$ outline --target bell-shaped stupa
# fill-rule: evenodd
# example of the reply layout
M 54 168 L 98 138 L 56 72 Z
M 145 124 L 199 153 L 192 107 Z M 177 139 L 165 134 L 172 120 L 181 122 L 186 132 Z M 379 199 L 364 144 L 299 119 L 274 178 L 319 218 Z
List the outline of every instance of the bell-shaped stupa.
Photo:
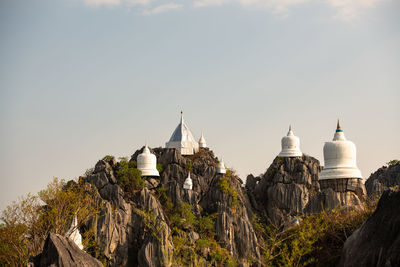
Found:
M 320 175 L 320 180 L 332 179 L 351 178 L 358 178 L 362 179 L 361 173 L 357 166 L 356 161 L 356 147 L 354 143 L 346 139 L 338 119 L 337 128 L 332 142 L 326 142 L 323 149 L 324 159 L 324 167 Z
M 206 141 L 202 132 L 200 139 L 199 140 L 199 147 L 204 148 L 208 147 L 207 146 Z
M 70 229 L 66 232 L 65 236 L 70 239 L 82 250 L 83 250 L 82 237 L 79 231 L 78 226 L 77 217 L 76 214 L 73 218 L 73 220 Z
M 302 153 L 300 149 L 300 141 L 298 137 L 294 135 L 291 126 L 289 126 L 289 130 L 286 136 L 285 136 L 281 139 L 281 143 L 282 149 L 278 156 L 281 157 L 298 157 L 302 156 Z
M 192 155 L 197 152 L 199 151 L 199 144 L 198 144 L 190 130 L 184 121 L 183 116 L 183 111 L 181 111 L 181 119 L 179 124 L 173 133 L 170 139 L 166 144 L 166 148 L 174 148 L 179 150 L 182 156 L 183 155 Z
M 224 174 L 226 173 L 226 169 L 223 161 L 222 158 L 219 162 L 217 169 L 217 173 L 220 174 Z
M 188 190 L 192 190 L 193 186 L 193 184 L 192 180 L 190 176 L 190 172 L 189 172 L 188 176 L 185 180 L 183 187 L 184 189 Z
M 137 169 L 138 169 L 142 172 L 142 176 L 159 176 L 159 173 L 156 166 L 157 164 L 157 160 L 155 155 L 151 153 L 149 149 L 146 145 L 142 153 L 138 155 L 137 160 Z

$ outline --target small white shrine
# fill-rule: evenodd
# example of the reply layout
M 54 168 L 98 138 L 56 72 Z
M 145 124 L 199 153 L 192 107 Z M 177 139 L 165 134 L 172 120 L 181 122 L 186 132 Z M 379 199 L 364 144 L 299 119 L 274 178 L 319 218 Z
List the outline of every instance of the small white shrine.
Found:
M 70 239 L 82 250 L 83 250 L 82 237 L 79 231 L 78 226 L 77 217 L 76 214 L 73 218 L 73 220 L 70 228 L 65 235 L 66 237 Z
M 346 139 L 343 131 L 338 120 L 337 127 L 336 131 L 332 142 L 326 142 L 323 148 L 324 160 L 324 167 L 321 172 L 319 180 L 329 179 L 352 178 L 358 178 L 362 179 L 361 173 L 356 164 L 356 147 L 354 143 Z
M 208 147 L 207 146 L 206 141 L 202 132 L 200 139 L 199 140 L 199 147 L 204 148 Z
M 226 173 L 226 169 L 223 161 L 222 158 L 219 162 L 217 169 L 217 173 L 220 174 L 224 174 Z
M 173 133 L 170 139 L 166 144 L 166 148 L 174 148 L 180 151 L 181 155 L 193 155 L 193 154 L 198 152 L 199 150 L 199 144 L 195 139 L 189 128 L 184 121 L 183 117 L 183 113 L 181 110 L 181 119 L 179 124 Z
M 159 173 L 156 166 L 157 164 L 157 160 L 155 155 L 151 153 L 147 145 L 146 145 L 142 153 L 138 155 L 137 160 L 137 169 L 138 169 L 142 172 L 142 176 L 159 176 Z
M 192 180 L 190 176 L 190 172 L 189 171 L 188 176 L 185 180 L 183 187 L 184 189 L 188 190 L 192 190 L 193 186 L 193 184 Z
M 294 135 L 291 126 L 289 126 L 289 130 L 286 136 L 284 136 L 281 140 L 281 145 L 282 149 L 278 156 L 281 157 L 301 157 L 302 153 L 300 149 L 300 141 L 298 137 Z

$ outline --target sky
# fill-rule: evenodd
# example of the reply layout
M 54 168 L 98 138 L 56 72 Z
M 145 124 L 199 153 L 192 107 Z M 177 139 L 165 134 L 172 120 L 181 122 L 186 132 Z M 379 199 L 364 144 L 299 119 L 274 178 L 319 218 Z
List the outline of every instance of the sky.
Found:
M 184 111 L 185 120 L 197 139 L 203 131 L 209 147 L 244 179 L 250 173 L 257 175 L 266 170 L 280 151 L 280 140 L 287 132 L 290 123 L 300 140 L 302 152 L 317 158 L 323 166 L 323 144 L 332 139 L 339 117 L 346 137 L 357 145 L 357 163 L 365 178 L 391 159 L 400 159 L 400 30 L 400 1 L 386 0 L 166 0 L 1 0 L 0 5 L 0 165 L 1 171 L 0 210 L 19 197 L 43 189 L 55 176 L 68 180 L 80 176 L 106 155 L 130 156 L 146 142 L 152 147 L 164 146 L 180 120 L 180 110 Z

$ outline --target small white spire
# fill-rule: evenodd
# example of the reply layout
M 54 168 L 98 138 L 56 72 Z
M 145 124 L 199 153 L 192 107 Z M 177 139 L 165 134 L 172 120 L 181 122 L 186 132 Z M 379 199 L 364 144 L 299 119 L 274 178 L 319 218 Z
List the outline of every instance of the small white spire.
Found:
M 226 170 L 223 160 L 221 159 L 217 168 L 217 173 L 220 174 L 225 174 L 226 172 Z
M 183 187 L 184 189 L 188 190 L 192 190 L 193 186 L 193 184 L 192 180 L 190 176 L 190 172 L 189 171 L 188 176 L 185 180 Z
M 79 231 L 78 226 L 77 217 L 78 216 L 74 215 L 72 223 L 70 228 L 65 235 L 65 236 L 71 240 L 82 250 L 83 250 L 82 237 Z

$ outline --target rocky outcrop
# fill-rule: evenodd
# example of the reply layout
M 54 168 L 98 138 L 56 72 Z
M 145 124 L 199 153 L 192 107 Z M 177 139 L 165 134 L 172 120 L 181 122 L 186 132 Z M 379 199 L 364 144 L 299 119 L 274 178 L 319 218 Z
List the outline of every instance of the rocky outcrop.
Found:
M 311 213 L 317 213 L 324 209 L 329 210 L 340 208 L 341 209 L 353 209 L 360 210 L 364 209 L 364 204 L 363 204 L 366 199 L 366 190 L 361 178 L 342 178 L 340 179 L 334 179 L 320 180 L 320 185 L 321 191 L 311 199 L 306 209 L 306 212 Z
M 400 164 L 392 164 L 394 165 L 384 166 L 373 173 L 366 182 L 365 184 L 368 196 L 371 197 L 376 197 L 381 195 L 384 191 L 389 190 L 399 190 L 400 182 Z
M 400 266 L 400 192 L 394 192 L 386 191 L 382 196 L 378 204 L 376 211 L 364 222 L 362 226 L 351 235 L 345 242 L 340 261 L 339 266 L 388 266 Z
M 311 198 L 320 191 L 320 187 L 318 179 L 321 168 L 317 159 L 307 155 L 300 157 L 276 157 L 271 165 L 261 177 L 247 176 L 246 189 L 248 193 L 250 201 L 254 209 L 262 213 L 266 213 L 274 225 L 283 225 L 294 220 L 295 215 L 304 214 L 305 209 Z
M 205 194 L 200 203 L 201 207 L 210 214 L 217 213 L 216 224 L 216 229 L 217 241 L 233 255 L 237 258 L 242 259 L 251 259 L 255 264 L 259 261 L 260 253 L 258 246 L 257 237 L 253 228 L 246 205 L 246 200 L 242 192 L 240 180 L 237 176 L 231 175 L 223 177 L 222 175 L 217 175 L 212 182 L 209 191 Z M 221 179 L 225 179 L 226 184 L 224 184 L 233 190 L 222 191 Z M 229 192 L 237 192 L 233 194 Z
M 170 223 L 164 208 L 159 201 L 159 192 L 165 192 L 167 198 L 177 208 L 182 201 L 192 205 L 194 214 L 199 217 L 217 213 L 215 221 L 215 232 L 218 243 L 229 251 L 232 257 L 242 262 L 250 259 L 255 263 L 259 261 L 260 255 L 257 242 L 257 238 L 252 225 L 248 211 L 250 206 L 242 192 L 241 181 L 236 175 L 231 175 L 231 186 L 237 195 L 234 209 L 229 203 L 230 195 L 219 188 L 218 181 L 223 176 L 216 174 L 216 167 L 218 160 L 209 148 L 201 148 L 199 152 L 191 156 L 183 156 L 174 149 L 156 148 L 150 151 L 156 155 L 158 163 L 163 167 L 159 177 L 147 177 L 145 183 L 145 188 L 140 191 L 130 195 L 125 193 L 117 181 L 116 176 L 118 165 L 113 158 L 106 158 L 98 162 L 93 172 L 84 178 L 97 188 L 95 198 L 102 207 L 99 215 L 92 218 L 84 227 L 84 231 L 94 229 L 96 239 L 109 266 L 171 266 L 173 261 L 174 245 L 172 241 L 173 233 L 170 228 Z M 194 190 L 183 190 L 183 184 L 190 170 Z M 182 229 L 193 243 L 199 238 L 199 234 L 191 229 Z M 202 256 L 204 261 L 210 260 L 209 252 L 205 252 Z M 130 157 L 133 162 L 141 152 L 143 148 Z
M 102 160 L 97 163 L 93 174 L 85 178 L 97 187 L 97 194 L 95 197 L 102 207 L 99 215 L 91 219 L 85 226 L 85 230 L 95 229 L 95 238 L 100 245 L 100 249 L 104 254 L 110 266 L 169 266 L 165 263 L 171 262 L 172 250 L 172 242 L 169 234 L 170 230 L 163 213 L 162 207 L 158 201 L 148 189 L 144 188 L 140 193 L 136 201 L 132 203 L 124 198 L 125 196 L 124 192 L 118 184 L 113 183 L 115 178 L 112 169 L 116 167 L 112 159 L 108 162 Z M 149 219 L 150 212 L 153 216 L 151 223 Z M 148 227 L 156 224 L 157 228 Z
M 75 267 L 75 266 L 94 267 L 101 267 L 103 266 L 100 261 L 99 261 L 79 248 L 73 241 L 67 238 L 57 234 L 50 233 L 47 238 L 42 252 L 38 257 L 36 257 L 37 266 L 44 266 L 42 267 L 52 266 Z

